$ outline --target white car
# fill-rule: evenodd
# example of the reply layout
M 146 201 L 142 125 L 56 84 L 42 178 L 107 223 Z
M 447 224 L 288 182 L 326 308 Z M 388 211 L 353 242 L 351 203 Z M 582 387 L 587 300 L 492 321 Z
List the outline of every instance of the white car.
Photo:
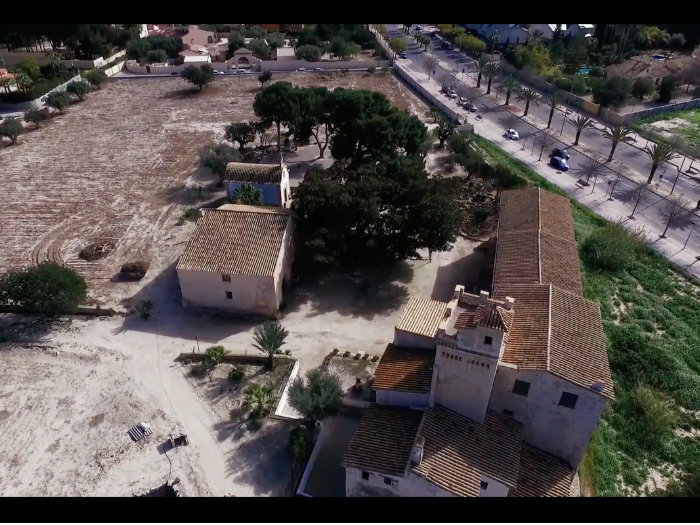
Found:
M 518 132 L 513 129 L 507 129 L 504 133 L 504 137 L 505 137 L 512 140 L 518 140 L 519 136 Z
M 323 68 L 319 67 L 315 67 L 314 70 L 315 71 L 323 71 Z
M 300 67 L 302 68 L 298 68 L 297 71 L 304 72 L 306 71 L 306 68 Z

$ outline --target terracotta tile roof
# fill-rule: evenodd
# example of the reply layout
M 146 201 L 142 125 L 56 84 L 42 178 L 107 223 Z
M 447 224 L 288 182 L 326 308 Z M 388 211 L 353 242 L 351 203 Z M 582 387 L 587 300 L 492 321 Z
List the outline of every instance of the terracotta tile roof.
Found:
M 495 262 L 493 281 L 503 288 L 510 284 L 540 283 L 545 284 L 549 283 L 582 296 L 582 290 L 579 259 L 577 246 L 573 240 L 569 240 L 537 230 L 516 232 L 499 232 Z
M 513 321 L 501 360 L 524 369 L 547 370 L 583 388 L 592 389 L 597 382 L 602 383 L 601 395 L 613 400 L 614 395 L 605 340 L 603 333 L 599 306 L 592 301 L 550 285 L 524 284 L 496 288 L 495 295 L 507 294 L 515 299 Z
M 458 305 L 466 310 L 459 314 L 454 324 L 454 328 L 463 328 L 484 327 L 502 331 L 507 331 L 509 317 L 508 312 L 504 315 L 505 309 L 491 304 L 485 305 L 462 305 Z
M 395 328 L 404 331 L 428 337 L 434 337 L 437 332 L 439 323 L 443 320 L 448 303 L 416 297 L 411 297 L 403 312 L 401 317 Z
M 282 245 L 283 236 L 290 219 L 289 210 L 281 208 L 238 205 L 227 205 L 222 209 L 205 209 L 202 216 L 198 219 L 194 233 L 188 242 L 177 265 L 177 269 L 237 275 L 272 276 Z
M 502 191 L 500 200 L 498 233 L 523 231 L 540 230 L 555 236 L 561 237 L 569 241 L 574 239 L 573 221 L 570 202 L 568 198 L 560 196 L 537 187 L 531 187 L 523 189 Z
M 510 487 L 514 487 L 517 483 L 522 439 L 522 426 L 514 420 L 489 410 L 483 424 L 479 424 L 457 413 L 437 405 L 426 411 L 425 416 L 417 436 L 425 440 L 422 461 L 413 471 L 439 486 L 460 496 L 479 496 L 482 475 L 486 475 L 501 482 Z
M 372 387 L 376 389 L 391 390 L 420 393 L 429 393 L 431 385 L 433 365 L 435 358 L 435 350 L 417 349 L 398 347 L 389 343 L 377 367 Z
M 372 405 L 365 413 L 343 456 L 341 463 L 342 467 L 351 467 L 400 477 L 404 476 L 415 437 L 423 415 L 422 411 L 398 407 Z
M 270 184 L 281 183 L 282 167 L 280 164 L 257 164 L 234 162 L 229 162 L 226 167 L 224 178 L 225 181 L 234 182 L 244 182 Z
M 514 490 L 509 492 L 509 497 L 569 497 L 571 485 L 575 474 L 571 467 L 562 460 L 524 443 L 521 449 L 520 465 L 517 486 Z

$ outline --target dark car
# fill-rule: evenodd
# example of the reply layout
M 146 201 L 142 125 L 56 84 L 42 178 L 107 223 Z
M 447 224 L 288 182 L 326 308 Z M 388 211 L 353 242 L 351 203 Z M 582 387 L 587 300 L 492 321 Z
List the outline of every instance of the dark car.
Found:
M 562 157 L 553 156 L 550 161 L 550 164 L 557 169 L 561 171 L 568 171 L 569 167 L 565 159 L 561 158 Z
M 550 157 L 558 157 L 567 160 L 571 157 L 566 149 L 554 148 L 550 155 Z

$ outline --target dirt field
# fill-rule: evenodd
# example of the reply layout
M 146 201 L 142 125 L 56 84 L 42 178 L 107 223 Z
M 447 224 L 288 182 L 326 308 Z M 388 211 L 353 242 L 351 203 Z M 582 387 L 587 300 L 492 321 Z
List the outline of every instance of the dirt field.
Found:
M 133 295 L 155 275 L 178 257 L 193 227 L 190 223 L 176 227 L 177 219 L 186 207 L 222 196 L 223 192 L 205 191 L 202 200 L 198 200 L 195 189 L 200 184 L 209 189 L 215 178 L 197 169 L 197 153 L 203 144 L 223 135 L 224 126 L 233 121 L 253 119 L 252 103 L 261 86 L 253 76 L 219 78 L 200 94 L 178 78 L 135 79 L 114 81 L 37 130 L 21 136 L 19 145 L 0 149 L 0 189 L 6 203 L 4 219 L 0 225 L 0 236 L 4 241 L 0 256 L 0 270 L 51 260 L 64 263 L 80 272 L 88 280 L 90 300 L 110 307 Z M 287 80 L 301 86 L 320 85 L 372 89 L 384 92 L 396 107 L 422 113 L 426 107 L 391 75 L 349 74 L 332 78 L 314 74 L 275 74 L 274 80 Z M 136 259 L 147 259 L 153 266 L 143 283 L 133 284 L 111 282 L 123 263 Z M 115 242 L 117 248 L 103 259 L 87 263 L 76 255 L 87 245 L 98 240 Z
M 0 370 L 0 426 L 3 430 L 3 456 L 0 462 L 0 494 L 7 496 L 127 496 L 141 493 L 170 479 L 180 478 L 178 489 L 185 495 L 208 495 L 198 489 L 182 448 L 168 452 L 172 470 L 167 457 L 159 452 L 157 445 L 165 441 L 177 424 L 151 403 L 126 372 L 124 355 L 106 348 L 84 346 L 79 344 L 61 345 L 59 353 L 51 344 L 44 346 L 16 347 L 1 350 L 2 366 Z M 133 442 L 127 434 L 128 427 L 146 420 L 155 432 L 138 443 Z

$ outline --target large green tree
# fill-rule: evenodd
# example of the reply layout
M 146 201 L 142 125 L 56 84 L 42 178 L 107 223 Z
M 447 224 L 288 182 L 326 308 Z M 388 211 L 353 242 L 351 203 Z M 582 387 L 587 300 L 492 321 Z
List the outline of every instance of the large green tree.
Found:
M 441 181 L 429 177 L 425 171 L 422 159 L 416 155 L 404 156 L 388 155 L 373 155 L 357 166 L 347 166 L 340 161 L 327 170 L 311 169 L 297 189 L 294 206 L 300 240 L 304 256 L 310 264 L 333 267 L 350 268 L 361 263 L 376 266 L 401 260 L 417 254 L 417 249 L 426 248 L 432 251 L 443 250 L 454 240 L 458 227 L 457 208 L 448 186 Z M 357 255 L 362 253 L 361 262 Z
M 240 161 L 242 157 L 238 151 L 231 146 L 225 143 L 220 143 L 216 144 L 209 144 L 202 149 L 199 154 L 200 164 L 219 176 L 219 185 L 223 184 L 223 178 L 225 174 L 226 167 L 229 162 L 235 162 Z
M 213 69 L 207 64 L 200 66 L 191 65 L 185 68 L 182 74 L 182 78 L 198 87 L 199 90 L 202 90 L 204 86 L 212 81 L 214 77 Z
M 330 416 L 337 414 L 340 407 L 342 392 L 339 378 L 332 374 L 314 369 L 306 373 L 306 382 L 301 378 L 297 378 L 290 387 L 288 394 L 289 404 L 302 415 L 307 428 L 314 428 L 316 423 Z
M 294 95 L 295 89 L 289 82 L 276 82 L 260 93 L 256 95 L 253 105 L 255 115 L 264 121 L 274 123 L 277 129 L 277 136 L 278 150 L 281 150 L 281 126 L 287 126 L 297 118 L 298 106 Z
M 35 312 L 53 315 L 73 312 L 85 298 L 87 287 L 82 277 L 72 270 L 51 262 L 46 262 L 27 269 L 11 271 L 0 278 L 0 305 L 7 306 L 30 312 Z
M 255 139 L 255 130 L 252 124 L 248 122 L 235 122 L 226 127 L 225 135 L 225 139 L 231 142 L 237 142 L 239 145 L 240 152 L 244 149 L 246 144 L 253 142 Z

